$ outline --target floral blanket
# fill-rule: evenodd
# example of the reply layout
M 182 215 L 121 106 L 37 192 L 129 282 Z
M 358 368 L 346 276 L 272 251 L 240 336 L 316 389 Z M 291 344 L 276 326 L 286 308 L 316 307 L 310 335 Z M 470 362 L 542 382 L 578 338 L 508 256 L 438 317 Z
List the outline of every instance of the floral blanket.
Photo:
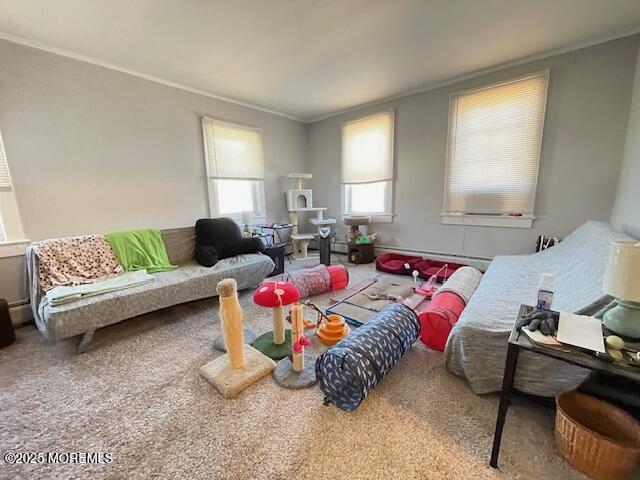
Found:
M 45 292 L 56 286 L 81 285 L 100 281 L 123 273 L 124 269 L 117 259 L 105 235 L 90 235 L 84 236 L 39 241 L 33 245 L 39 263 L 38 270 L 40 288 Z

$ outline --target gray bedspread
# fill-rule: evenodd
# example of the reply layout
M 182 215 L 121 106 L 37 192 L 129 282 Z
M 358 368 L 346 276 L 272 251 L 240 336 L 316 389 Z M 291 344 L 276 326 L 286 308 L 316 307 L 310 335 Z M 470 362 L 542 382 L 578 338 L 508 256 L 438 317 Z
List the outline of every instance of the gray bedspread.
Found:
M 493 259 L 480 284 L 451 333 L 445 351 L 445 365 L 452 373 L 466 378 L 475 393 L 482 394 L 500 391 L 506 356 L 507 342 L 521 304 L 535 304 L 538 284 L 542 273 L 554 273 L 555 296 L 553 306 L 554 310 L 592 314 L 610 300 L 603 292 L 602 285 L 611 240 L 630 238 L 612 229 L 608 224 L 588 221 L 568 236 L 558 245 L 537 254 L 512 256 L 498 256 Z M 549 358 L 523 351 L 519 357 L 515 382 L 517 390 L 536 395 L 551 396 L 574 388 L 586 377 L 587 371 Z

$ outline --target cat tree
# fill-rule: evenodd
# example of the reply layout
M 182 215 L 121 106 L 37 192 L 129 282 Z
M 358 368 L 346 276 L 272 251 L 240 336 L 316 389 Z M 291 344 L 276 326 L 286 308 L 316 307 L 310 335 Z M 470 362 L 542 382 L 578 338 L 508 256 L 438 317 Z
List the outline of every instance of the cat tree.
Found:
M 303 181 L 312 178 L 312 174 L 304 173 L 292 173 L 287 176 L 291 181 L 291 188 L 287 193 L 287 208 L 289 212 L 289 218 L 290 222 L 293 226 L 291 236 L 293 246 L 294 254 L 298 259 L 305 259 L 310 258 L 308 255 L 308 248 L 310 241 L 314 239 L 316 235 L 319 235 L 321 229 L 329 227 L 336 223 L 336 219 L 330 218 L 324 218 L 324 212 L 328 209 L 325 207 L 313 207 L 312 190 L 303 188 Z M 319 229 L 317 233 L 300 233 L 298 214 L 308 212 L 316 213 L 316 217 L 308 221 Z

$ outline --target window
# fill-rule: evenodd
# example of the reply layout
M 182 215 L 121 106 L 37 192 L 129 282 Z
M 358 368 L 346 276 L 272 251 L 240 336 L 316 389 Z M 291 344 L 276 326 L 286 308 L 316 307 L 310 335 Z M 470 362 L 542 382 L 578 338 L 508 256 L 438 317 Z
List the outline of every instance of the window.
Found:
M 262 216 L 264 212 L 264 166 L 262 136 L 262 130 L 219 121 L 203 117 L 203 127 L 210 212 L 211 216 L 228 216 L 240 220 L 242 212 L 250 212 L 255 216 Z
M 371 214 L 375 221 L 391 221 L 392 214 L 393 172 L 393 154 L 394 114 L 392 110 L 352 121 L 342 124 L 342 202 L 344 214 Z
M 463 223 L 459 221 L 446 222 L 457 216 L 472 214 L 488 217 L 502 216 L 506 219 L 527 219 L 530 227 L 533 215 L 549 73 L 546 71 L 494 85 L 451 95 L 450 102 L 444 209 L 445 223 Z M 517 212 L 521 217 L 507 216 Z
M 24 243 L 25 241 L 22 224 L 20 219 L 14 193 L 2 136 L 0 134 L 0 243 L 5 244 L 11 244 Z M 0 256 L 4 256 L 5 251 L 1 251 Z

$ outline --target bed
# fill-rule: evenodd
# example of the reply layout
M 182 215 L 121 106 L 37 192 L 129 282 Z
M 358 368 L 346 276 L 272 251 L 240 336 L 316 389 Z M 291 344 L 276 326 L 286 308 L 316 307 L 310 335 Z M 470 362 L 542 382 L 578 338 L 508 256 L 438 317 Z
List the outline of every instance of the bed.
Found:
M 507 342 L 521 304 L 535 304 L 536 289 L 542 273 L 554 273 L 555 295 L 553 309 L 585 314 L 593 314 L 611 300 L 603 293 L 602 284 L 611 241 L 632 238 L 614 230 L 606 223 L 589 221 L 577 229 L 556 246 L 535 254 L 511 256 L 497 256 L 491 262 L 478 287 L 451 333 L 445 349 L 445 364 L 449 371 L 467 379 L 474 393 L 483 394 L 500 391 L 507 348 Z M 544 357 L 536 356 L 523 352 L 519 358 L 514 388 L 526 393 L 543 396 L 551 396 L 575 388 L 587 375 L 588 371 Z

